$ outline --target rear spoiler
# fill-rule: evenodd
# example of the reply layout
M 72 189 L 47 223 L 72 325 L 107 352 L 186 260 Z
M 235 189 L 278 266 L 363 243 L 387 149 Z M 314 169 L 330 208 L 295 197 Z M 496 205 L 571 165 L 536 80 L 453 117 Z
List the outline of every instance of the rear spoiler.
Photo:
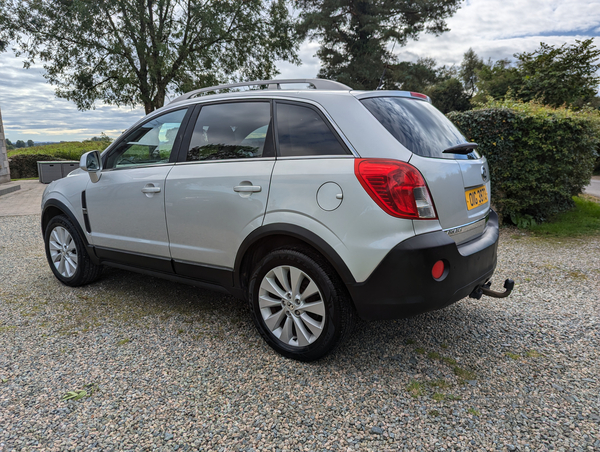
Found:
M 462 143 L 451 147 L 444 150 L 443 153 L 461 154 L 465 155 L 468 154 L 474 150 L 478 147 L 478 143 Z

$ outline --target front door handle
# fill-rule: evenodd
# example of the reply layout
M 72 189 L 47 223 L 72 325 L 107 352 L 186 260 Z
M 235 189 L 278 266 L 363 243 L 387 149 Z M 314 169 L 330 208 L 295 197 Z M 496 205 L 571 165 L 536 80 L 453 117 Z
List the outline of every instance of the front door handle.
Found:
M 241 193 L 252 193 L 261 192 L 262 188 L 261 186 L 247 185 L 238 185 L 240 186 L 236 186 L 232 189 L 236 192 Z
M 144 193 L 159 193 L 161 190 L 161 188 L 152 184 L 147 184 L 147 185 L 143 187 L 141 191 Z

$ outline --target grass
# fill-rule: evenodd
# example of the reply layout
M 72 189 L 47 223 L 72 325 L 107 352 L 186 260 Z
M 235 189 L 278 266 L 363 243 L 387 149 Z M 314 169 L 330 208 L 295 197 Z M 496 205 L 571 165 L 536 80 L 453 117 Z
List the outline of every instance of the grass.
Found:
M 8 157 L 10 158 L 16 155 L 40 154 L 49 155 L 58 158 L 63 158 L 69 160 L 79 160 L 83 153 L 93 150 L 103 151 L 110 143 L 107 141 L 85 141 L 83 142 L 66 142 L 54 144 L 15 149 L 8 151 Z
M 475 416 L 480 416 L 480 411 L 474 408 L 470 408 L 466 410 L 468 411 L 467 412 Z
M 407 390 L 413 398 L 416 398 L 423 395 L 425 391 L 425 385 L 422 383 L 415 380 L 412 380 L 407 386 L 406 388 Z
M 600 234 L 600 203 L 593 200 L 594 198 L 587 196 L 578 196 L 573 198 L 576 207 L 573 210 L 560 214 L 549 222 L 530 226 L 529 230 L 537 236 L 544 237 L 568 237 Z
M 66 401 L 71 400 L 76 401 L 81 399 L 85 397 L 89 397 L 98 389 L 98 385 L 94 383 L 84 385 L 83 389 L 73 391 L 69 391 L 62 396 L 60 400 Z
M 506 355 L 507 356 L 512 359 L 515 360 L 517 360 L 521 358 L 522 357 L 518 354 L 510 352 L 507 352 Z
M 454 372 L 456 376 L 463 380 L 474 380 L 476 379 L 476 375 L 471 371 L 459 367 L 454 365 L 453 369 L 453 373 Z

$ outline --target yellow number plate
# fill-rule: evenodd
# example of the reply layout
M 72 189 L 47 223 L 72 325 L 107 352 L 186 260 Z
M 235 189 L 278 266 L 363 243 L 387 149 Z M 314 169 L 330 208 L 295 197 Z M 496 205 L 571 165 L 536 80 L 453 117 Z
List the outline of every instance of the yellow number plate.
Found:
M 487 191 L 485 185 L 477 188 L 469 190 L 465 192 L 466 201 L 468 210 L 471 210 L 488 202 L 488 196 Z

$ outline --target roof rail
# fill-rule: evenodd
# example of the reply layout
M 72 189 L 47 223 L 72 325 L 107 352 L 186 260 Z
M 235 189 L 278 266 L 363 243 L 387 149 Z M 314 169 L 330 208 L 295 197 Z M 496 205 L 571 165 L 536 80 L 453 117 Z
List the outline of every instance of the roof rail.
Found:
M 304 83 L 312 85 L 313 89 L 324 90 L 350 90 L 353 89 L 339 82 L 323 79 L 277 79 L 273 80 L 264 80 L 238 83 L 221 85 L 204 88 L 195 90 L 182 95 L 170 102 L 171 104 L 195 97 L 202 93 L 240 87 L 266 85 L 268 86 L 267 90 L 280 89 L 282 84 L 293 84 Z

